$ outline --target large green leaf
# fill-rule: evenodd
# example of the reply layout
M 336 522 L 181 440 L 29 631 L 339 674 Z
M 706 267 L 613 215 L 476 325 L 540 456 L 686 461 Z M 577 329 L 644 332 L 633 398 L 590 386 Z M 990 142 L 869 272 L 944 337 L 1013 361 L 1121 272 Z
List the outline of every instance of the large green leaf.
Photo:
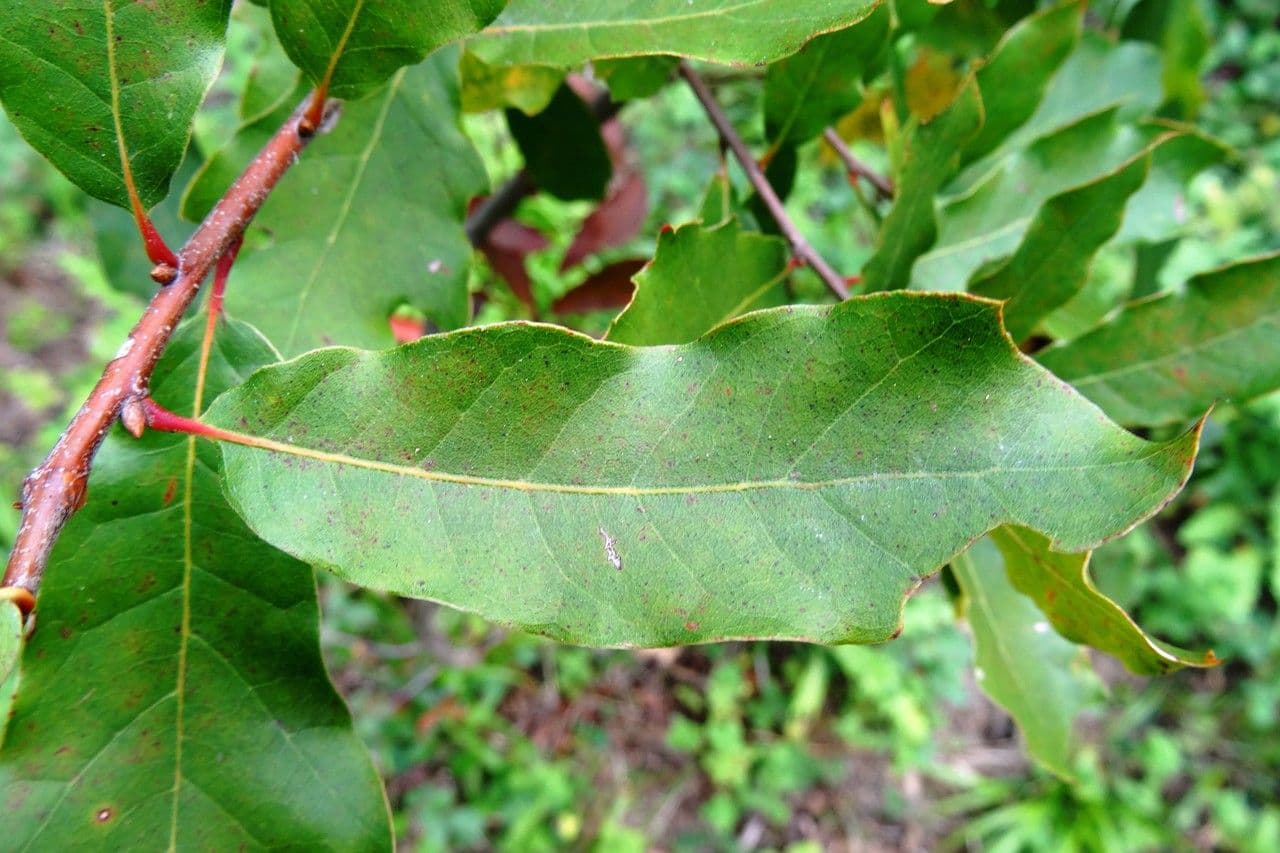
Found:
M 328 78 L 328 95 L 345 99 L 358 98 L 378 88 L 403 66 L 414 65 L 440 46 L 478 31 L 498 14 L 505 0 L 434 0 L 426 5 L 416 0 L 271 0 L 270 8 L 276 33 L 287 54 L 317 86 Z
M 1197 417 L 1217 400 L 1243 401 L 1280 386 L 1280 254 L 1271 254 L 1196 276 L 1180 290 L 1133 303 L 1088 334 L 1038 353 L 1037 359 L 1087 396 L 1119 422 L 1135 425 L 1156 425 Z
M 889 37 L 890 11 L 888 6 L 881 6 L 859 25 L 815 38 L 797 54 L 769 66 L 765 75 L 763 102 L 766 136 L 773 145 L 798 144 L 818 136 L 825 128 L 859 105 L 864 95 L 860 82 L 864 75 L 874 70 L 892 42 Z
M 226 299 L 232 311 L 256 324 L 286 356 L 331 343 L 378 347 L 393 342 L 387 319 L 397 306 L 406 303 L 420 308 L 439 326 L 450 330 L 466 323 L 469 312 L 466 281 L 472 251 L 462 228 L 468 199 L 486 190 L 486 176 L 477 154 L 459 128 L 457 48 L 439 51 L 424 64 L 398 72 L 379 95 L 347 105 L 336 129 L 314 141 L 268 201 L 250 231 Z
M 269 542 L 358 583 L 444 602 L 560 639 L 596 645 L 667 645 L 755 635 L 840 643 L 883 641 L 897 630 L 903 598 L 926 575 L 993 526 L 1012 521 L 1042 530 L 1066 551 L 1090 548 L 1150 515 L 1180 488 L 1196 451 L 1196 433 L 1164 445 L 1146 442 L 1105 421 L 1097 409 L 1017 352 L 999 326 L 998 305 L 971 297 L 898 293 L 854 299 L 833 307 L 791 307 L 754 313 L 685 346 L 634 348 L 597 341 L 556 327 L 509 323 L 433 337 L 380 354 L 329 348 L 260 372 L 216 403 L 209 420 L 273 450 L 225 446 L 227 490 L 244 519 Z
M 88 504 L 66 527 L 45 575 L 39 600 L 38 627 L 23 655 L 20 687 L 0 758 L 0 807 L 5 815 L 0 847 L 6 850 L 271 849 L 388 850 L 391 844 L 387 810 L 373 766 L 352 730 L 350 716 L 329 681 L 319 652 L 316 596 L 311 569 L 261 542 L 239 520 L 221 495 L 218 454 L 193 439 L 152 433 L 137 442 L 120 432 L 110 435 L 95 462 Z M 212 359 L 208 393 L 216 393 L 274 355 L 259 335 L 239 323 L 222 323 Z M 194 323 L 180 330 L 152 382 L 161 404 L 190 411 L 201 330 Z
M 1096 589 L 1089 574 L 1089 553 L 1065 554 L 1052 551 L 1046 538 L 1025 528 L 1006 526 L 992 531 L 989 536 L 1002 553 L 1008 582 L 1019 592 L 1034 601 L 1059 634 L 1071 641 L 1092 647 L 1116 657 L 1135 673 L 1147 675 L 1162 674 L 1189 666 L 1198 667 L 1212 666 L 1218 662 L 1212 653 L 1194 653 L 1165 644 L 1145 634 L 1121 607 Z
M 813 36 L 850 26 L 868 15 L 880 0 L 745 0 L 645 0 L 630 3 L 619 0 L 562 0 L 553 4 L 539 0 L 511 0 L 493 24 L 472 40 L 470 46 L 483 60 L 493 63 L 573 66 L 597 58 L 661 54 L 673 54 L 731 64 L 764 64 L 793 53 Z
M 952 571 L 963 593 L 964 611 L 974 636 L 976 677 L 981 689 L 1012 716 L 1023 735 L 1027 751 L 1049 770 L 1069 780 L 1074 773 L 1070 762 L 1077 749 L 1075 720 L 1089 698 L 1089 686 L 1084 677 L 1087 664 L 1081 649 L 1054 632 L 1033 603 L 1014 588 L 1007 577 L 1008 561 L 1002 568 L 1002 554 L 985 538 L 952 562 Z
M 790 253 L 787 243 L 780 238 L 743 231 L 736 217 L 732 217 L 709 228 L 696 221 L 660 235 L 654 260 L 635 277 L 636 289 L 628 307 L 614 320 L 606 337 L 618 343 L 640 346 L 689 343 L 717 326 L 752 309 L 779 305 L 786 300 L 780 286 L 787 273 Z
M 141 204 L 148 209 L 166 196 L 171 177 L 183 159 L 196 110 L 220 68 L 230 0 L 152 0 L 142 3 L 131 0 L 9 0 L 0 11 L 0 100 L 23 136 L 69 178 L 94 197 L 125 208 L 131 206 L 122 163 L 128 162 Z
M 4 684 L 17 665 L 22 648 L 23 616 L 16 604 L 10 600 L 0 600 L 0 684 Z M 0 703 L 0 712 L 7 710 L 3 703 Z
M 971 80 L 960 91 L 952 104 L 930 122 L 909 127 L 904 135 L 902 163 L 896 180 L 897 188 L 894 204 L 882 226 L 875 251 L 863 270 L 863 286 L 868 292 L 906 288 L 914 261 L 930 246 L 936 235 L 935 196 L 958 167 L 962 150 L 980 129 L 983 120 L 982 101 L 976 83 Z

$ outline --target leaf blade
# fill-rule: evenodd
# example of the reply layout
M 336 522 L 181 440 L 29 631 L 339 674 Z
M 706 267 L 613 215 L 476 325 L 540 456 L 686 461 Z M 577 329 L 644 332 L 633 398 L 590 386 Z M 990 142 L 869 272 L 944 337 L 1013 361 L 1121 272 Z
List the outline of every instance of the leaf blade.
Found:
M 210 412 L 212 423 L 273 441 L 271 453 L 225 444 L 228 487 L 234 505 L 267 541 L 358 582 L 437 600 L 569 641 L 599 645 L 670 645 L 730 637 L 775 636 L 826 642 L 873 642 L 893 635 L 903 595 L 970 540 L 1012 516 L 1051 533 L 1063 548 L 1088 548 L 1152 513 L 1181 487 L 1196 446 L 1193 432 L 1167 445 L 1148 444 L 1106 423 L 1070 390 L 1018 355 L 1000 331 L 995 305 L 970 298 L 897 293 L 820 308 L 759 311 L 684 347 L 630 348 L 593 341 L 557 328 L 518 324 L 468 330 L 379 354 L 329 349 L 259 373 Z M 942 425 L 974 435 L 951 443 L 931 440 Z M 1006 416 L 1022 424 L 1022 443 L 999 427 Z M 902 424 L 897 440 L 864 424 Z M 355 521 L 342 530 L 324 520 L 330 512 Z M 924 382 L 944 395 L 921 400 L 915 391 Z M 956 384 L 940 381 L 934 371 L 956 371 Z M 1027 436 L 1057 436 L 1038 448 Z

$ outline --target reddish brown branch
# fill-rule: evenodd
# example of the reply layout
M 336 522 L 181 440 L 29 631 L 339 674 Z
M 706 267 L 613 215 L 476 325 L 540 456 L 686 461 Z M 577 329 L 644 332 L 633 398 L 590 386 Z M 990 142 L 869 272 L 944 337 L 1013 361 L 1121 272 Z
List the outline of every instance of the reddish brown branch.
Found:
M 860 161 L 852 152 L 848 146 L 833 128 L 827 127 L 823 133 L 825 141 L 831 146 L 843 163 L 847 171 L 853 176 L 862 178 L 870 183 L 882 199 L 888 200 L 893 198 L 894 190 L 892 183 L 885 176 L 880 175 Z
M 678 71 L 689 85 L 716 128 L 722 140 L 732 151 L 756 192 L 764 203 L 790 245 L 795 256 L 812 268 L 834 294 L 843 299 L 848 297 L 849 291 L 844 280 L 808 242 L 786 212 L 784 206 L 756 161 L 718 103 L 707 85 L 687 61 L 681 60 Z
M 117 417 L 139 427 L 150 376 L 173 331 L 194 298 L 211 267 L 236 243 L 277 182 L 294 162 L 311 135 L 301 126 L 305 104 L 286 122 L 229 189 L 178 254 L 178 274 L 171 284 L 158 290 L 113 361 L 109 362 L 92 392 L 46 459 L 24 482 L 22 492 L 22 521 L 0 587 L 17 587 L 36 593 L 53 544 L 68 518 L 84 504 L 92 458 Z

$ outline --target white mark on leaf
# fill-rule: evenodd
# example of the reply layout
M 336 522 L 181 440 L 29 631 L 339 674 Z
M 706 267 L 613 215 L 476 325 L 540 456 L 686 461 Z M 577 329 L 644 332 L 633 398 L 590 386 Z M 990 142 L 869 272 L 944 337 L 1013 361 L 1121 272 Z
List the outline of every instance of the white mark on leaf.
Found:
M 606 557 L 611 565 L 618 571 L 622 571 L 622 561 L 616 548 L 616 544 L 613 538 L 602 526 L 597 529 L 602 538 Z

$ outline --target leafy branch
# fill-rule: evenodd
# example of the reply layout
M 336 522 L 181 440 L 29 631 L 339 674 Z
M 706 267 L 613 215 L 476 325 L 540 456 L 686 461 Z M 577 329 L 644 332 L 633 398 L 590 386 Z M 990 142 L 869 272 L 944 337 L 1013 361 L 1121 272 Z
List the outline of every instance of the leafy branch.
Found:
M 17 590 L 10 594 L 27 615 L 33 610 L 44 569 L 63 524 L 85 503 L 92 459 L 117 417 L 136 435 L 142 430 L 145 420 L 142 404 L 147 397 L 150 377 L 178 322 L 196 296 L 210 269 L 235 248 L 246 227 L 312 136 L 303 127 L 305 104 L 282 126 L 229 189 L 177 255 L 177 273 L 171 283 L 160 288 L 86 400 L 42 464 L 25 479 L 21 495 L 22 519 L 0 587 Z

